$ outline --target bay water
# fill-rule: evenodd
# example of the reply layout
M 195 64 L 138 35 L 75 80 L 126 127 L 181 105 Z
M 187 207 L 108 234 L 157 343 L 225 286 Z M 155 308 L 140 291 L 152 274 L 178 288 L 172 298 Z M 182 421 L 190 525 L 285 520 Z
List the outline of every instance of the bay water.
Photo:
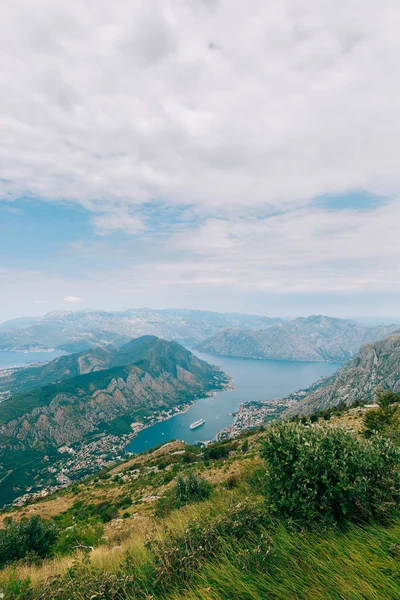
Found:
M 201 441 L 206 441 L 214 439 L 218 432 L 232 424 L 234 419 L 232 413 L 237 411 L 241 403 L 251 401 L 259 401 L 277 399 L 297 390 L 306 388 L 312 383 L 323 376 L 329 376 L 342 365 L 331 363 L 299 362 L 248 359 L 214 356 L 194 351 L 197 356 L 203 360 L 221 367 L 224 372 L 232 377 L 235 389 L 216 392 L 215 396 L 198 399 L 186 412 L 182 413 L 144 429 L 130 442 L 126 449 L 130 452 L 139 453 L 173 439 L 178 439 L 191 444 Z M 198 429 L 190 430 L 190 424 L 200 419 L 205 419 L 205 424 Z
M 13 351 L 9 352 L 5 351 L 0 351 L 0 369 L 11 367 L 19 367 L 33 363 L 42 363 L 50 361 L 66 353 L 55 350 L 54 351 L 32 352 L 27 352 Z

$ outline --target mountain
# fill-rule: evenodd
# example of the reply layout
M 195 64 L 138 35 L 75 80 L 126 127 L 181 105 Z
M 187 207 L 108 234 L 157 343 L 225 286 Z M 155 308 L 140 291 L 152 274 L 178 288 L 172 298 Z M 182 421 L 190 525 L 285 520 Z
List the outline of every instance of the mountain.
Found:
M 24 367 L 11 370 L 13 371 L 6 370 L 4 375 L 0 378 L 0 392 L 12 394 L 37 387 L 41 387 L 51 383 L 58 382 L 75 377 L 96 371 L 106 369 L 113 354 L 117 351 L 117 347 L 113 345 L 102 346 L 94 347 L 88 350 L 68 355 L 62 356 L 52 361 L 36 367 Z
M 324 410 L 336 406 L 342 402 L 351 405 L 373 401 L 377 388 L 387 388 L 400 394 L 400 333 L 396 333 L 383 340 L 362 346 L 357 355 L 334 375 L 325 381 L 314 391 L 297 404 L 291 407 L 285 414 L 286 416 L 301 415 L 307 415 L 319 410 Z
M 343 362 L 353 357 L 362 344 L 380 339 L 399 329 L 398 325 L 384 325 L 371 327 L 351 321 L 323 316 L 311 316 L 306 318 L 298 318 L 288 322 L 280 322 L 262 330 L 247 330 L 235 328 L 227 328 L 217 333 L 207 340 L 197 345 L 198 350 L 209 353 L 219 355 L 264 359 L 306 361 L 320 361 Z
M 270 326 L 280 320 L 256 315 L 226 314 L 205 311 L 185 310 L 154 310 L 145 308 L 118 312 L 94 311 L 90 310 L 78 311 L 54 311 L 42 317 L 16 319 L 0 324 L 0 350 L 26 350 L 34 348 L 58 348 L 74 352 L 93 346 L 112 342 L 119 343 L 144 335 L 154 335 L 167 339 L 189 344 L 200 342 L 225 327 L 237 327 L 249 329 L 262 329 Z
M 20 350 L 24 351 L 56 348 L 71 352 L 76 352 L 88 348 L 111 343 L 125 343 L 130 337 L 121 335 L 112 331 L 106 331 L 99 329 L 92 329 L 83 326 L 74 328 L 72 325 L 67 325 L 58 321 L 41 322 L 38 321 L 33 323 L 29 322 L 24 322 L 23 324 L 9 328 L 9 324 L 5 323 L 0 331 L 0 351 L 15 351 Z
M 199 359 L 176 342 L 169 342 L 153 336 L 143 336 L 130 342 L 119 348 L 109 347 L 59 358 L 45 366 L 19 370 L 9 382 L 12 392 L 11 396 L 0 404 L 0 497 L 3 492 L 2 478 L 18 466 L 20 476 L 25 464 L 36 461 L 42 469 L 45 455 L 52 456 L 56 448 L 76 443 L 80 444 L 101 433 L 116 434 L 132 432 L 131 422 L 146 424 L 148 420 L 177 409 L 217 388 L 223 387 L 227 381 L 226 376 L 218 369 Z M 25 486 L 33 477 L 24 478 Z M 4 484 L 10 486 L 10 476 Z M 18 481 L 13 484 L 22 489 Z M 38 471 L 35 467 L 32 476 Z

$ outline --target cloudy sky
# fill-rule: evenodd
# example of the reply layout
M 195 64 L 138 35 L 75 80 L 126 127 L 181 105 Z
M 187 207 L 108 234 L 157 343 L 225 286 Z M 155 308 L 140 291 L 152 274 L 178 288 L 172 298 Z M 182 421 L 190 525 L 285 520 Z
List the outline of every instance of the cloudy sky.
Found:
M 153 307 L 184 307 L 288 316 L 321 313 L 343 316 L 369 315 L 400 316 L 400 6 L 398 0 L 151 0 L 35 0 L 10 0 L 0 4 L 0 320 L 22 315 L 41 314 L 53 309 Z

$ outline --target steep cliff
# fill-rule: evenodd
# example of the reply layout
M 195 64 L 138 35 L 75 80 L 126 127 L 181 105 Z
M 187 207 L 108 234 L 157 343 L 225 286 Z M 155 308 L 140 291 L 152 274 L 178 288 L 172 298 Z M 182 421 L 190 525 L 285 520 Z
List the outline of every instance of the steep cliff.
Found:
M 351 405 L 360 402 L 369 402 L 374 399 L 375 391 L 380 388 L 392 389 L 395 393 L 400 393 L 400 333 L 396 333 L 380 341 L 364 345 L 353 359 L 303 400 L 288 410 L 285 416 L 292 416 L 296 414 L 305 415 L 321 410 L 336 406 L 342 402 Z

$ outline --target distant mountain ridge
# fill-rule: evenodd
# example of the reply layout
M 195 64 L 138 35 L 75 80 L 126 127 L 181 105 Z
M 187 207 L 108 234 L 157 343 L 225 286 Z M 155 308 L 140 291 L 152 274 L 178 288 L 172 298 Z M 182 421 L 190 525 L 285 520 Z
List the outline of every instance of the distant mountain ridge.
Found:
M 76 352 L 91 347 L 108 343 L 121 344 L 135 337 L 146 335 L 155 335 L 162 338 L 189 344 L 193 344 L 202 341 L 226 326 L 244 327 L 248 329 L 261 329 L 279 321 L 279 319 L 260 316 L 189 310 L 172 310 L 132 309 L 127 311 L 113 312 L 88 310 L 78 311 L 54 311 L 42 317 L 16 319 L 0 324 L 0 350 L 27 350 L 33 348 L 58 348 L 71 352 Z
M 227 328 L 217 333 L 207 340 L 197 345 L 197 350 L 218 355 L 279 360 L 345 362 L 357 353 L 362 344 L 380 339 L 399 329 L 399 325 L 394 324 L 388 325 L 368 326 L 348 320 L 317 315 L 304 318 L 298 318 L 288 322 L 280 322 L 262 330 L 246 330 L 235 328 Z
M 288 409 L 286 416 L 311 414 L 319 410 L 324 410 L 338 405 L 343 402 L 350 406 L 360 402 L 373 402 L 377 388 L 389 389 L 400 394 L 400 333 L 395 333 L 377 342 L 363 345 L 355 357 L 335 374 L 324 382 L 314 391 L 297 404 Z

